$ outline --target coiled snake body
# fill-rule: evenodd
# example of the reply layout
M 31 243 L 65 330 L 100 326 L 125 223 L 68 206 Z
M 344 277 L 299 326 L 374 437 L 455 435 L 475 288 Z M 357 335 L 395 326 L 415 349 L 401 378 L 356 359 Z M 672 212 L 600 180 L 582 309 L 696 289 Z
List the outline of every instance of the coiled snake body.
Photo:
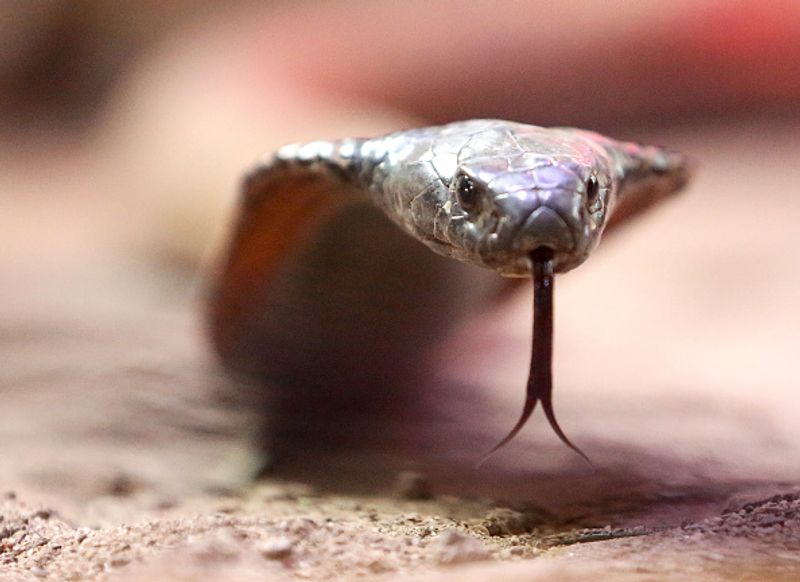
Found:
M 634 216 L 682 187 L 688 178 L 685 157 L 662 148 L 612 140 L 592 132 L 569 128 L 545 128 L 498 120 L 473 120 L 394 133 L 373 139 L 347 139 L 287 145 L 251 172 L 245 181 L 242 208 L 227 258 L 216 282 L 211 305 L 212 338 L 226 366 L 260 376 L 286 391 L 304 394 L 311 400 L 324 401 L 327 395 L 357 403 L 374 391 L 399 394 L 418 384 L 427 352 L 458 320 L 498 294 L 503 277 L 534 277 L 535 303 L 533 355 L 525 409 L 516 426 L 501 445 L 518 432 L 539 400 L 559 437 L 571 447 L 552 414 L 550 370 L 553 274 L 570 271 L 584 262 L 607 229 Z

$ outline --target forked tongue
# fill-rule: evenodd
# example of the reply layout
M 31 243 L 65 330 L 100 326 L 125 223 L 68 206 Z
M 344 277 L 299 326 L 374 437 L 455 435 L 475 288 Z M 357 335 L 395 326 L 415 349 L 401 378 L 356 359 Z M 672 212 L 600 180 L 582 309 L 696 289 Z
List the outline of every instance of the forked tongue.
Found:
M 567 438 L 557 421 L 552 406 L 552 360 L 553 308 L 554 277 L 553 272 L 553 250 L 541 246 L 530 254 L 533 268 L 534 306 L 532 353 L 525 402 L 520 418 L 511 430 L 477 465 L 484 463 L 492 454 L 512 440 L 524 426 L 533 412 L 537 402 L 541 402 L 542 408 L 551 427 L 563 443 L 579 455 L 591 465 L 589 458 Z

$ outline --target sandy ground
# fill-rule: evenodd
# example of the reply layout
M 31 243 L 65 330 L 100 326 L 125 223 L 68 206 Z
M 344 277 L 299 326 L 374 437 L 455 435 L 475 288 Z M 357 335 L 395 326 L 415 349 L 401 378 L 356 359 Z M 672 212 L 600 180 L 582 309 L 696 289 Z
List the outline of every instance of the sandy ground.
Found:
M 469 322 L 442 347 L 441 381 L 429 387 L 424 403 L 399 418 L 358 418 L 344 427 L 323 415 L 298 419 L 298 434 L 276 444 L 278 453 L 265 460 L 253 442 L 258 420 L 237 384 L 219 370 L 208 352 L 200 318 L 204 281 L 180 266 L 123 253 L 107 240 L 111 227 L 97 197 L 80 204 L 48 196 L 53 187 L 90 189 L 55 156 L 44 173 L 31 172 L 39 159 L 17 154 L 4 176 L 3 190 L 29 194 L 3 200 L 0 301 L 0 579 L 201 580 L 396 578 L 425 580 L 542 579 L 690 579 L 793 580 L 800 577 L 800 430 L 797 423 L 800 401 L 796 372 L 800 262 L 797 258 L 800 168 L 797 164 L 797 126 L 772 124 L 659 135 L 659 140 L 691 152 L 701 163 L 695 184 L 684 197 L 609 241 L 587 265 L 558 282 L 555 376 L 561 425 L 595 462 L 593 470 L 559 444 L 538 416 L 517 440 L 477 471 L 473 464 L 516 418 L 526 368 L 529 308 L 527 292 Z M 347 447 L 326 446 L 331 431 L 346 435 Z

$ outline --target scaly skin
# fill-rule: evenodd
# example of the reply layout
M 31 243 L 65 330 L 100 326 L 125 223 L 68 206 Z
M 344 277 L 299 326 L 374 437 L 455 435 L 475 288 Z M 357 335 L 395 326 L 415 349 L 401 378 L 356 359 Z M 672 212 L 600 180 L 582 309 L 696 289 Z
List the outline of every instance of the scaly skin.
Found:
M 687 175 L 685 157 L 665 149 L 611 140 L 593 132 L 570 128 L 547 128 L 496 120 L 474 120 L 395 133 L 370 140 L 351 140 L 293 145 L 280 149 L 277 159 L 286 164 L 312 160 L 355 179 L 394 223 L 439 254 L 491 269 L 507 276 L 531 276 L 530 251 L 544 245 L 556 251 L 554 262 L 555 272 L 566 272 L 582 264 L 596 246 L 618 202 L 642 195 L 642 191 L 655 200 L 675 191 L 685 183 Z M 457 189 L 458 177 L 467 175 L 479 193 L 475 208 L 465 209 Z

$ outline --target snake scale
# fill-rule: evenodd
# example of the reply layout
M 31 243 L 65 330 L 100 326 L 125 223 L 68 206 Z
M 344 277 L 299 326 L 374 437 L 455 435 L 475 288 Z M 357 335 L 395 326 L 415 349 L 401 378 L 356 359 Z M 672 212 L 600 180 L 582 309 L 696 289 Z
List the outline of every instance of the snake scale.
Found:
M 571 128 L 546 128 L 500 120 L 471 120 L 404 131 L 370 139 L 319 141 L 285 146 L 251 171 L 244 181 L 241 209 L 229 249 L 213 288 L 210 312 L 213 343 L 226 367 L 253 375 L 313 402 L 347 402 L 355 408 L 376 392 L 387 394 L 388 405 L 422 382 L 427 355 L 455 324 L 500 295 L 507 277 L 534 279 L 533 347 L 525 406 L 517 424 L 495 449 L 506 443 L 523 427 L 538 401 L 560 440 L 581 454 L 557 424 L 552 405 L 552 303 L 554 276 L 582 265 L 605 233 L 679 190 L 689 178 L 686 157 L 664 148 L 617 141 L 590 131 Z

